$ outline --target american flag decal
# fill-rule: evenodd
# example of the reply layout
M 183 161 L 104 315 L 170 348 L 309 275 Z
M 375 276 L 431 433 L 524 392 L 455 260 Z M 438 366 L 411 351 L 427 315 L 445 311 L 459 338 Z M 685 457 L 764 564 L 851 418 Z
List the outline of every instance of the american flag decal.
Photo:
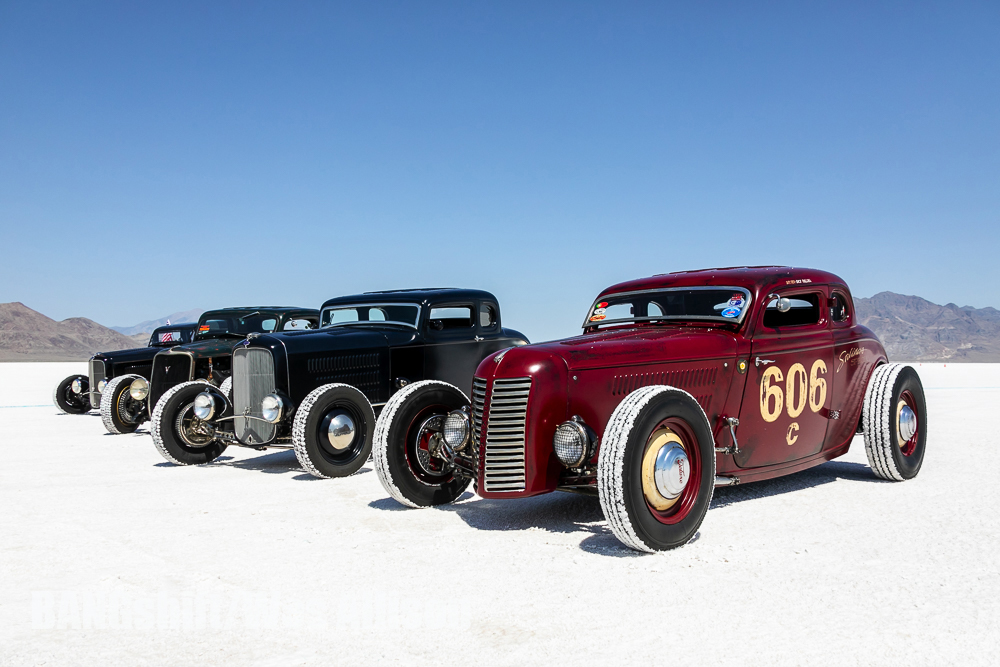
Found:
M 178 333 L 180 332 L 166 332 L 160 334 L 159 342 L 164 343 L 173 342 L 179 340 Z

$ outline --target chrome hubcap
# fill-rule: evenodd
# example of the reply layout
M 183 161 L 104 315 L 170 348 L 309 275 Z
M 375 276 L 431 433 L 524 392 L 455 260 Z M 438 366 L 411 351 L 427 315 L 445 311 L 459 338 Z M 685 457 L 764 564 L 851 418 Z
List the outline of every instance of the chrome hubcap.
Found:
M 677 498 L 686 487 L 690 477 L 690 463 L 686 451 L 677 442 L 671 442 L 660 448 L 656 455 L 653 475 L 656 487 L 659 492 L 663 497 L 671 500 Z
M 917 430 L 917 421 L 916 414 L 909 406 L 904 404 L 899 411 L 898 415 L 897 432 L 903 443 L 908 442 L 915 434 Z
M 342 412 L 330 416 L 327 427 L 327 438 L 330 445 L 335 451 L 342 451 L 348 449 L 354 440 L 356 429 L 355 423 L 348 414 Z

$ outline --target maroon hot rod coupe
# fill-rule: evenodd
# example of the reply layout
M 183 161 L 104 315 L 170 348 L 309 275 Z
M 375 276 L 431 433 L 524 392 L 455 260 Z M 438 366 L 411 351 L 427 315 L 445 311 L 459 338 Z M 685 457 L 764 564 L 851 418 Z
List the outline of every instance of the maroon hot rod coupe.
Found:
M 674 273 L 622 283 L 603 290 L 586 314 L 582 335 L 569 339 L 508 349 L 485 358 L 475 373 L 471 401 L 457 387 L 434 381 L 413 383 L 393 396 L 376 425 L 374 453 L 377 473 L 388 494 L 406 506 L 419 507 L 452 502 L 474 479 L 477 493 L 484 498 L 519 498 L 561 489 L 596 491 L 612 531 L 624 544 L 637 550 L 656 551 L 683 545 L 695 535 L 709 507 L 714 487 L 757 481 L 793 473 L 846 454 L 856 432 L 863 431 L 868 460 L 877 477 L 903 481 L 918 474 L 926 445 L 925 397 L 918 374 L 912 367 L 889 363 L 877 336 L 857 322 L 849 289 L 841 278 L 822 271 L 784 267 L 743 267 Z

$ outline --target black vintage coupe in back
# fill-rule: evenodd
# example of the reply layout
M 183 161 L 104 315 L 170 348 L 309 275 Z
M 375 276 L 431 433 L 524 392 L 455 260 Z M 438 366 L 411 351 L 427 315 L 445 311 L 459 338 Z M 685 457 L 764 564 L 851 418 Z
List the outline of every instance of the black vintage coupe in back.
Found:
M 207 311 L 200 316 L 191 343 L 158 352 L 151 361 L 151 369 L 147 375 L 131 374 L 117 376 L 107 384 L 100 406 L 103 423 L 110 433 L 133 433 L 139 425 L 148 419 L 159 399 L 175 385 L 195 380 L 212 383 L 217 386 L 223 385 L 230 375 L 232 349 L 249 334 L 277 331 L 316 329 L 320 313 L 315 309 L 281 306 L 229 308 Z
M 332 299 L 322 305 L 320 331 L 252 335 L 234 349 L 232 394 L 195 382 L 180 386 L 156 405 L 151 430 L 157 448 L 167 460 L 179 464 L 197 464 L 214 460 L 230 444 L 262 449 L 269 447 L 293 448 L 304 469 L 317 477 L 339 477 L 355 473 L 370 455 L 376 415 L 395 392 L 409 383 L 426 379 L 443 380 L 471 393 L 473 373 L 482 359 L 502 349 L 528 343 L 522 333 L 501 327 L 498 300 L 489 292 L 465 289 L 425 289 L 369 293 Z
M 59 383 L 54 390 L 54 404 L 68 414 L 82 414 L 94 409 L 100 409 L 101 397 L 107 383 L 115 377 L 130 374 L 149 379 L 154 356 L 166 348 L 191 342 L 198 324 L 192 322 L 164 326 L 154 329 L 146 347 L 98 353 L 88 361 L 89 375 L 71 375 Z

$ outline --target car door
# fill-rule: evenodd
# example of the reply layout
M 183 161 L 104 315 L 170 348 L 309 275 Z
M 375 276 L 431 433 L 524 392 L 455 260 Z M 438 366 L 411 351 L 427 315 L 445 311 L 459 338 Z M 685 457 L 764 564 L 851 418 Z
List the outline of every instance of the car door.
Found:
M 739 418 L 738 434 L 741 451 L 735 462 L 742 468 L 753 468 L 794 461 L 818 453 L 822 448 L 826 432 L 831 397 L 832 339 L 829 323 L 826 288 L 811 285 L 807 288 L 799 287 L 777 290 L 766 298 L 756 318 L 746 382 Z
M 459 302 L 431 306 L 424 324 L 426 344 L 424 359 L 424 378 L 440 380 L 454 385 L 471 396 L 472 377 L 480 360 L 481 342 L 478 335 L 475 302 Z

